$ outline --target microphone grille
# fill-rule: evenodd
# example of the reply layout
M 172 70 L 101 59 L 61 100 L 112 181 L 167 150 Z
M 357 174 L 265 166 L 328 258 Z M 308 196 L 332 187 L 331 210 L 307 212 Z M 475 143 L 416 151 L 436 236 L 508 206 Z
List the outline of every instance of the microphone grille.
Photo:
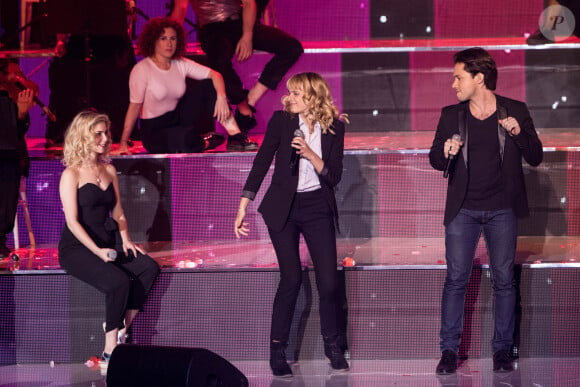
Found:
M 293 134 L 295 138 L 296 137 L 305 138 L 305 136 L 304 132 L 300 129 L 296 129 Z

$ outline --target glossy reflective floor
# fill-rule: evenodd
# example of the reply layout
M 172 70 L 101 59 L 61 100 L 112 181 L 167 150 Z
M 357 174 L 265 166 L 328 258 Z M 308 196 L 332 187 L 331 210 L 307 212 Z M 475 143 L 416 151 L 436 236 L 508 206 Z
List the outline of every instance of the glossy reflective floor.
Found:
M 333 373 L 326 361 L 302 361 L 292 365 L 294 377 L 285 379 L 272 377 L 266 361 L 238 361 L 232 363 L 240 369 L 249 380 L 250 386 L 289 387 L 331 386 L 335 387 L 360 386 L 368 387 L 383 386 L 532 386 L 540 387 L 557 386 L 580 386 L 580 358 L 524 358 L 517 361 L 517 369 L 510 373 L 493 373 L 491 358 L 465 360 L 461 365 L 456 375 L 438 376 L 433 372 L 438 359 L 422 360 L 393 360 L 389 361 L 351 360 L 351 370 L 346 373 Z M 0 386 L 20 387 L 43 386 L 106 386 L 106 376 L 102 375 L 100 370 L 92 370 L 81 364 L 33 364 L 0 366 Z
M 226 241 L 150 242 L 145 247 L 151 257 L 155 259 L 163 270 L 176 271 L 217 270 L 278 270 L 273 246 L 269 240 L 238 240 L 233 239 Z M 444 260 L 444 238 L 376 238 L 352 238 L 338 239 L 338 265 L 346 267 L 350 270 L 365 270 L 411 268 L 446 268 Z M 516 264 L 538 268 L 559 267 L 576 268 L 580 267 L 580 237 L 538 237 L 525 236 L 519 237 Z M 58 251 L 55 245 L 16 249 L 17 261 L 10 258 L 0 259 L 0 274 L 39 274 L 55 271 L 62 271 L 58 261 Z M 485 267 L 488 263 L 484 242 L 480 241 L 475 257 L 474 263 Z M 311 263 L 306 245 L 301 244 L 302 265 L 310 267 Z

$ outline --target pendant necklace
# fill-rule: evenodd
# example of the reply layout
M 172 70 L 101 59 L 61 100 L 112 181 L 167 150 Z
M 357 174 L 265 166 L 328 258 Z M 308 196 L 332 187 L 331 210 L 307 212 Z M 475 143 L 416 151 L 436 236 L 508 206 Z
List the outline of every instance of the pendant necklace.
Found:
M 101 175 L 99 170 L 99 166 L 97 164 L 97 172 L 95 173 L 95 177 L 97 185 L 100 185 L 101 181 L 101 179 L 100 175 Z

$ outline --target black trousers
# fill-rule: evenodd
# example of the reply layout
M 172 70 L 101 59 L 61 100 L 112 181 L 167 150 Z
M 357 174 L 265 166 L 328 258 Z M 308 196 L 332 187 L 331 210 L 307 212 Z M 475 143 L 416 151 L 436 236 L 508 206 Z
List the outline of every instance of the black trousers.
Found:
M 128 309 L 141 309 L 152 286 L 159 272 L 159 267 L 155 261 L 147 255 L 138 254 L 136 258 L 132 253 L 127 256 L 118 251 L 118 259 L 114 262 L 106 263 L 82 245 L 59 250 L 59 261 L 62 268 L 69 274 L 90 285 L 105 294 L 106 313 L 105 318 L 107 332 L 116 328 L 123 329 L 125 314 Z
M 237 105 L 246 99 L 247 93 L 240 78 L 234 69 L 232 62 L 237 44 L 242 35 L 242 20 L 206 24 L 200 29 L 198 37 L 202 48 L 207 56 L 210 67 L 221 73 L 224 78 L 228 99 L 232 104 Z M 258 80 L 269 89 L 274 90 L 287 72 L 298 59 L 304 50 L 301 43 L 296 39 L 280 29 L 259 24 L 254 25 L 253 38 L 253 49 L 264 51 L 275 54 L 265 66 Z
M 200 135 L 215 130 L 215 122 L 213 116 L 217 94 L 210 79 L 199 81 L 191 79 L 186 79 L 187 85 L 185 94 L 180 100 L 176 109 L 161 116 L 150 119 L 140 119 L 140 129 L 144 147 L 151 153 L 191 153 L 202 152 L 204 148 L 204 142 Z
M 9 158 L 0 157 L 0 181 L 2 181 L 2 187 L 0 190 L 0 245 L 6 245 L 6 234 L 10 233 L 13 229 L 18 203 L 19 190 L 21 175 L 20 161 L 17 157 Z M 9 151 L 4 150 L 0 152 L 8 153 Z
M 296 194 L 287 223 L 281 231 L 277 232 L 269 229 L 269 233 L 276 253 L 280 271 L 280 281 L 276 294 L 273 307 L 271 327 L 271 340 L 279 341 L 284 343 L 288 342 L 295 307 L 302 281 L 302 271 L 299 254 L 299 243 L 300 233 L 304 236 L 314 266 L 316 282 L 319 295 L 319 309 L 322 335 L 329 338 L 341 334 L 341 322 L 337 313 L 340 309 L 337 305 L 337 299 L 339 287 L 339 278 L 337 270 L 337 254 L 335 229 L 333 216 L 329 205 L 325 200 L 321 190 Z

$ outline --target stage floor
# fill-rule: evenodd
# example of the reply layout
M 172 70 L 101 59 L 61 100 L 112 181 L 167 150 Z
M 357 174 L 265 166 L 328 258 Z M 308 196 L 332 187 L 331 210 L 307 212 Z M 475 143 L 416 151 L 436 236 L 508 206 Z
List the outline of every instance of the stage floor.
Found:
M 164 271 L 238 271 L 274 270 L 278 268 L 273 248 L 269 240 L 237 240 L 232 236 L 231 240 L 213 241 L 151 242 L 144 246 Z M 444 238 L 380 238 L 338 238 L 338 266 L 350 270 L 417 269 L 445 269 Z M 580 237 L 542 237 L 520 236 L 518 242 L 516 264 L 534 268 L 580 268 Z M 58 252 L 56 246 L 39 246 L 35 248 L 21 248 L 15 251 L 19 261 L 10 258 L 0 259 L 0 274 L 46 274 L 63 272 L 58 263 Z M 475 266 L 487 267 L 488 261 L 483 240 L 481 240 L 474 259 Z M 301 243 L 302 267 L 312 267 L 306 246 Z
M 347 132 L 345 139 L 345 152 L 350 153 L 368 152 L 387 153 L 391 152 L 402 153 L 412 152 L 417 153 L 427 153 L 432 145 L 435 127 L 433 131 L 405 131 L 375 132 Z M 575 151 L 580 150 L 580 128 L 536 128 L 544 147 L 544 151 Z M 131 155 L 119 155 L 117 143 L 112 145 L 112 155 L 122 157 L 141 156 L 155 158 L 195 156 L 213 154 L 234 153 L 226 151 L 225 143 L 213 150 L 202 154 L 173 154 L 169 155 L 163 154 L 149 154 L 143 147 L 141 141 L 134 141 L 134 145 L 131 149 Z M 45 138 L 28 138 L 27 143 L 30 156 L 35 159 L 51 159 L 62 156 L 62 147 L 56 147 L 49 149 L 45 149 Z M 263 134 L 249 135 L 261 145 L 263 139 Z
M 580 39 L 574 36 L 568 38 L 561 42 L 541 45 L 527 45 L 526 40 L 527 36 L 500 37 L 454 38 L 413 38 L 389 39 L 351 40 L 303 41 L 304 53 L 311 53 L 388 52 L 427 51 L 439 51 L 443 50 L 452 51 L 460 50 L 469 47 L 480 47 L 490 50 L 498 49 L 509 50 L 534 50 L 557 49 L 574 49 L 580 47 Z M 13 58 L 42 57 L 49 58 L 54 56 L 54 48 L 31 48 L 21 50 L 0 50 L 0 58 Z M 204 55 L 198 42 L 188 42 L 186 49 L 187 55 Z
M 306 387 L 317 386 L 336 387 L 359 386 L 371 387 L 388 386 L 465 386 L 473 387 L 484 386 L 577 386 L 580 382 L 580 358 L 520 358 L 517 362 L 517 369 L 509 373 L 493 373 L 492 368 L 492 361 L 489 357 L 482 359 L 469 359 L 461 363 L 456 375 L 438 376 L 433 372 L 439 359 L 421 360 L 351 360 L 351 371 L 346 373 L 333 373 L 326 360 L 315 360 L 301 361 L 292 365 L 295 377 L 285 379 L 272 377 L 267 361 L 235 361 L 231 362 L 248 378 L 250 387 Z M 49 385 L 54 386 L 89 386 L 93 387 L 106 386 L 106 378 L 99 369 L 92 370 L 83 364 L 58 364 L 46 364 L 13 365 L 0 367 L 0 379 L 3 385 L 14 387 Z

